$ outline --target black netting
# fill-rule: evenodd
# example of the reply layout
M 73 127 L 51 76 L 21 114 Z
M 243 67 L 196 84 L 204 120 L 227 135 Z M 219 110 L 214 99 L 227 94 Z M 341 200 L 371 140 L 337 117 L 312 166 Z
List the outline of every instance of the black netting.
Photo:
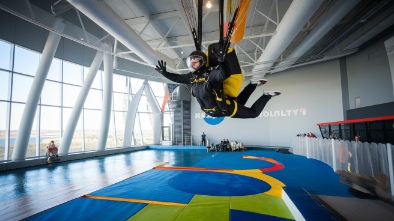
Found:
M 352 132 L 352 124 L 342 124 L 341 127 L 342 135 L 342 139 L 347 140 L 352 140 L 352 136 L 354 139 L 354 134 Z
M 384 134 L 383 121 L 374 121 L 368 123 L 369 130 L 369 134 L 370 136 L 368 140 L 369 142 L 382 143 L 386 143 L 386 140 Z
M 354 125 L 354 130 L 355 128 L 354 134 L 360 136 L 360 141 L 365 142 L 367 141 L 367 131 L 366 124 L 365 122 L 359 122 L 361 123 L 356 123 L 352 124 Z M 353 139 L 350 140 L 354 140 L 354 136 Z
M 335 139 L 340 137 L 340 125 L 338 124 L 332 124 L 331 127 L 331 133 L 333 137 L 334 139 L 335 137 Z
M 386 120 L 384 121 L 384 125 L 385 131 L 387 135 L 387 143 L 392 143 L 390 144 L 394 145 L 394 119 L 390 119 L 392 120 Z
M 360 141 L 364 142 L 375 143 L 390 143 L 394 145 L 394 119 L 387 120 L 382 120 L 366 122 L 362 122 L 342 124 L 337 124 L 321 125 L 319 126 L 322 138 L 329 138 L 331 133 L 334 139 L 339 138 L 346 140 L 354 140 L 356 135 L 360 136 Z
M 330 125 L 322 125 L 320 126 L 319 126 L 321 134 L 323 138 L 329 138 L 329 133 L 330 135 L 329 128 Z

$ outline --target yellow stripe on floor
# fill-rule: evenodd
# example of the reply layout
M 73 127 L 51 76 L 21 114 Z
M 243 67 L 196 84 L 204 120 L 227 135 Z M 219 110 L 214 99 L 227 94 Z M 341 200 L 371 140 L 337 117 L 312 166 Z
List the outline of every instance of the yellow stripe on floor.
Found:
M 188 204 L 184 204 L 171 202 L 153 201 L 149 200 L 133 199 L 127 198 L 120 198 L 112 197 L 100 196 L 84 195 L 83 198 L 88 198 L 92 199 L 105 200 L 117 201 L 126 202 L 140 203 L 151 204 L 161 205 L 174 206 L 179 206 L 184 207 Z

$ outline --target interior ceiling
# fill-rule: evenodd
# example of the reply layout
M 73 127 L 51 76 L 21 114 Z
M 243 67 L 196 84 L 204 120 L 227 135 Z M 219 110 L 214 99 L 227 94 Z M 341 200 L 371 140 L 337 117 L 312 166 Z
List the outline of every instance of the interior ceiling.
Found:
M 247 16 L 244 40 L 230 46 L 235 48 L 241 65 L 244 76 L 250 76 L 254 77 L 277 72 L 290 68 L 328 60 L 348 55 L 355 52 L 379 35 L 393 30 L 394 16 L 394 1 L 387 0 L 251 0 Z M 46 0 L 0 0 L 1 9 L 23 18 L 37 25 L 42 25 L 50 28 L 49 20 L 56 15 L 67 21 L 67 27 L 63 34 L 75 41 L 94 48 L 101 42 L 109 43 L 114 48 L 112 52 L 116 56 L 152 66 L 152 59 L 147 54 L 157 53 L 157 59 L 165 58 L 174 71 L 180 73 L 188 72 L 185 63 L 185 59 L 195 48 L 191 34 L 181 4 L 181 0 Z M 211 0 L 212 8 L 203 8 L 202 44 L 205 51 L 210 43 L 217 42 L 219 38 L 218 5 L 217 0 Z M 133 35 L 122 35 L 122 32 L 129 33 L 132 28 Z M 100 10 L 104 10 L 105 14 L 95 14 Z M 88 9 L 98 6 L 93 11 Z M 204 6 L 208 1 L 204 0 Z

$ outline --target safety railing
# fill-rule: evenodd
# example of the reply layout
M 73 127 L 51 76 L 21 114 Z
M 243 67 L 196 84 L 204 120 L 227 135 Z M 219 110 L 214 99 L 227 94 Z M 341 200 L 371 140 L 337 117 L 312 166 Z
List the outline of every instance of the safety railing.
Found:
M 184 145 L 193 145 L 193 141 L 192 136 L 184 136 Z
M 290 149 L 292 153 L 321 161 L 331 166 L 335 172 L 340 171 L 347 171 L 367 177 L 377 178 L 382 184 L 384 186 L 391 190 L 391 196 L 394 196 L 394 175 L 393 158 L 394 154 L 392 145 L 389 143 L 385 144 L 377 143 L 358 142 L 352 141 L 304 137 L 295 137 L 292 145 Z
M 331 122 L 318 123 L 322 138 L 329 138 L 331 134 L 332 138 L 340 138 L 346 140 L 353 140 L 356 135 L 360 137 L 360 141 L 364 142 L 373 143 L 371 142 L 380 143 L 390 143 L 394 146 L 394 115 L 389 116 L 385 116 L 370 118 L 366 118 L 350 120 Z

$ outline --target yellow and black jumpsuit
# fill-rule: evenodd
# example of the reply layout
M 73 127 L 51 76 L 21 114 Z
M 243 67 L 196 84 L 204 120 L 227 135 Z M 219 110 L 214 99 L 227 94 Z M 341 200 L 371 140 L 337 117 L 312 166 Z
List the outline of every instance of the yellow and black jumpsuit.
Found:
M 260 115 L 266 104 L 272 96 L 266 95 L 261 96 L 250 108 L 244 106 L 248 99 L 257 86 L 249 83 L 236 98 L 225 97 L 223 90 L 223 81 L 232 75 L 228 63 L 226 60 L 214 68 L 207 68 L 205 67 L 201 68 L 197 71 L 182 75 L 167 72 L 163 73 L 163 76 L 174 82 L 186 84 L 190 84 L 193 96 L 196 97 L 197 102 L 199 103 L 202 110 L 209 115 L 215 117 L 221 117 L 225 116 L 235 118 L 254 118 Z

